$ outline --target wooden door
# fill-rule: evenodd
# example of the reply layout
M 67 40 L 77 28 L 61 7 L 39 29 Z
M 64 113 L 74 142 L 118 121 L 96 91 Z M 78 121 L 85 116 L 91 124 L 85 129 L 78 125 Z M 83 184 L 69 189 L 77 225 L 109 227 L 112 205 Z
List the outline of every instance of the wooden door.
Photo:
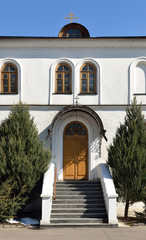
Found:
M 78 122 L 72 122 L 65 128 L 64 135 L 64 150 L 63 169 L 63 174 L 64 180 L 74 180 L 87 179 L 88 177 L 88 137 L 87 130 L 85 126 Z

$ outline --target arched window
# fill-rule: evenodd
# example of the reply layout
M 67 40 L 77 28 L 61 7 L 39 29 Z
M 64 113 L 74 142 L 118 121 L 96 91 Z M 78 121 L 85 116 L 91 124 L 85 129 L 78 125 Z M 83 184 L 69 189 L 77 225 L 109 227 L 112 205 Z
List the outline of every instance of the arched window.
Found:
M 1 75 L 1 93 L 9 94 L 13 94 L 17 93 L 18 89 L 17 84 L 17 70 L 16 66 L 10 63 L 6 63 L 8 64 L 4 64 L 3 68 L 2 66 Z
M 81 80 L 80 84 L 81 88 L 80 86 L 80 93 L 86 94 L 87 93 L 96 93 L 96 81 L 97 75 L 95 66 L 89 63 L 86 63 L 88 64 L 84 64 L 81 68 L 80 73 L 80 82 Z
M 72 38 L 89 38 L 90 36 L 90 35 L 88 31 L 83 25 L 76 23 L 70 23 L 66 25 L 60 30 L 59 35 L 59 37 Z
M 67 32 L 67 37 L 72 38 L 81 38 L 82 34 L 80 30 L 76 28 L 72 29 L 69 29 Z
M 68 65 L 63 63 L 64 64 L 59 64 L 56 68 L 56 91 L 54 92 L 59 93 L 71 93 L 72 89 L 71 91 L 71 69 Z
M 135 68 L 134 73 L 134 94 L 140 95 L 138 94 L 142 95 L 146 94 L 146 61 L 139 61 Z
M 87 135 L 87 132 L 85 127 L 79 123 L 78 122 L 74 122 L 74 123 L 69 124 L 65 131 L 65 135 L 76 135 L 74 134 L 79 135 Z

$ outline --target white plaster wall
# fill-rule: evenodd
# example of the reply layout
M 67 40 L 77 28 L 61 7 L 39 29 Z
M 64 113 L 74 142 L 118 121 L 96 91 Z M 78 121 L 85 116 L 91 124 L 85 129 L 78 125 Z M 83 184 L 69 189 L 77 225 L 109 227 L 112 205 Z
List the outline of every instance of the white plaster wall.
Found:
M 39 136 L 41 140 L 45 143 L 45 147 L 50 149 L 52 146 L 52 162 L 58 165 L 59 176 L 58 174 L 59 179 L 62 179 L 63 175 L 62 176 L 63 158 L 63 131 L 66 125 L 67 124 L 72 121 L 79 121 L 83 123 L 87 127 L 88 131 L 89 155 L 89 167 L 90 173 L 89 175 L 90 179 L 96 178 L 96 167 L 99 163 L 106 162 L 107 158 L 107 149 L 109 145 L 112 141 L 115 134 L 116 130 L 119 126 L 120 122 L 122 123 L 124 121 L 125 111 L 125 106 L 115 107 L 101 106 L 91 107 L 99 116 L 101 118 L 104 128 L 106 131 L 106 136 L 108 140 L 107 143 L 103 137 L 100 149 L 99 133 L 99 129 L 95 120 L 90 117 L 86 113 L 80 114 L 76 114 L 72 112 L 66 114 L 61 117 L 54 127 L 53 132 L 52 144 L 48 135 L 48 129 L 53 120 L 55 116 L 59 111 L 63 109 L 63 106 L 54 107 L 52 106 L 30 106 L 30 113 L 33 118 L 34 116 L 34 121 L 38 130 Z M 8 115 L 11 108 L 10 106 L 0 106 L 0 123 L 9 116 Z M 145 120 L 146 122 L 146 106 L 142 107 Z
M 11 108 L 11 107 L 0 106 L 0 124 L 6 119 L 7 119 L 8 116 L 10 112 Z
M 25 58 L 27 59 L 21 59 L 22 77 L 22 94 L 21 101 L 26 103 L 29 104 L 48 104 L 49 94 L 49 70 L 50 62 L 46 60 L 42 59 L 29 59 Z
M 106 131 L 105 136 L 106 134 L 107 140 L 107 142 L 103 137 L 102 141 L 101 148 L 101 159 L 105 161 L 107 160 L 107 149 L 109 145 L 112 141 L 116 131 L 120 124 L 121 123 L 123 123 L 125 115 L 125 111 L 126 107 L 111 107 L 105 106 L 103 107 L 96 107 L 92 108 L 99 116 L 101 119 L 103 123 L 104 128 Z
M 62 42 L 63 47 L 56 47 L 52 43 L 52 48 L 45 48 L 43 42 L 38 42 L 38 47 L 27 47 L 27 43 L 23 42 L 23 47 L 14 49 L 4 47 L 3 49 L 0 42 L 1 51 L 0 52 L 0 68 L 7 59 L 17 62 L 20 67 L 20 72 L 18 82 L 21 82 L 21 88 L 18 95 L 0 95 L 0 104 L 2 105 L 18 103 L 20 100 L 29 104 L 34 104 L 43 105 L 47 104 L 56 105 L 69 105 L 75 102 L 75 98 L 79 93 L 80 76 L 79 73 L 81 63 L 92 61 L 97 67 L 98 75 L 97 94 L 93 95 L 79 95 L 79 104 L 90 105 L 103 105 L 128 104 L 130 101 L 130 96 L 133 96 L 134 90 L 131 86 L 134 80 L 133 76 L 135 71 L 134 67 L 131 67 L 132 63 L 143 56 L 146 56 L 146 47 L 140 48 L 132 47 L 121 48 L 116 46 L 111 48 L 102 46 L 101 42 L 99 48 L 94 46 L 95 43 L 98 47 L 98 41 L 94 40 L 94 45 L 92 41 L 88 43 L 88 47 L 84 46 L 80 47 L 72 47 L 72 43 L 73 42 Z M 72 87 L 73 91 L 72 94 L 62 95 L 55 95 L 54 90 L 55 72 L 53 67 L 62 60 L 71 63 L 72 69 Z M 138 96 L 143 103 L 146 103 L 146 96 Z M 14 43 L 9 40 L 9 45 L 13 45 Z M 74 44 L 81 44 L 76 41 Z M 109 40 L 109 45 L 111 44 Z

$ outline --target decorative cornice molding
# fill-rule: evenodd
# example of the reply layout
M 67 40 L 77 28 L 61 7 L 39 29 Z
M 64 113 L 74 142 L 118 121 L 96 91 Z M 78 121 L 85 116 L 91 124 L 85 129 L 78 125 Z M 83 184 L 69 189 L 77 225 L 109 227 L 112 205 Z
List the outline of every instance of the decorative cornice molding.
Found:
M 88 114 L 93 117 L 93 118 L 96 122 L 97 124 L 100 128 L 100 133 L 103 137 L 105 133 L 105 132 L 102 121 L 98 114 L 95 111 L 88 107 L 83 105 L 71 105 L 69 106 L 68 106 L 59 111 L 54 118 L 51 124 L 49 129 L 51 133 L 53 129 L 53 128 L 56 123 L 61 117 L 62 116 L 67 113 L 70 112 L 84 112 Z
M 3 50 L 41 50 L 54 49 L 52 50 L 61 49 L 79 50 L 86 49 L 115 49 L 146 49 L 146 39 L 140 38 L 136 39 L 130 38 L 132 39 L 124 39 L 126 38 L 116 39 L 97 39 L 85 39 L 81 40 L 73 39 L 75 40 L 63 39 L 47 39 L 49 40 L 43 39 L 14 39 L 9 38 L 7 39 L 4 38 L 0 39 L 0 49 Z

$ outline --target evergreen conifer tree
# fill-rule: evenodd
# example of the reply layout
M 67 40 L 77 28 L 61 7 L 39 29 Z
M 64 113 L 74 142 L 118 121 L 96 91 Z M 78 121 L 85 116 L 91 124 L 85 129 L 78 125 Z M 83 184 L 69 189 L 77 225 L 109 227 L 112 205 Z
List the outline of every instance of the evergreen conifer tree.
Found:
M 6 179 L 13 179 L 13 183 L 10 195 L 13 199 L 19 196 L 19 207 L 21 204 L 20 197 L 26 198 L 37 182 L 41 177 L 47 169 L 51 156 L 50 152 L 44 149 L 44 145 L 40 142 L 37 130 L 33 120 L 30 116 L 28 107 L 24 104 L 20 103 L 19 105 L 14 105 L 7 119 L 1 124 L 0 129 L 0 185 L 4 184 L 4 183 L 10 186 L 10 182 Z M 23 198 L 21 203 L 24 204 Z M 25 191 L 25 196 L 23 195 Z
M 12 177 L 11 177 L 6 180 L 0 185 L 0 222 L 4 222 L 9 219 L 14 217 L 16 214 L 18 210 L 20 210 L 25 203 L 28 197 L 27 193 L 27 189 L 25 185 L 24 185 L 19 192 L 17 189 L 17 181 Z
M 128 211 L 130 204 L 143 200 L 146 184 L 146 133 L 144 125 L 144 116 L 142 115 L 141 104 L 139 107 L 137 104 L 136 97 L 131 104 L 126 110 L 126 114 L 124 123 L 119 125 L 121 126 L 117 130 L 115 138 L 113 139 L 113 143 L 109 146 L 108 153 L 108 162 L 107 162 L 111 169 L 112 174 L 116 189 L 120 199 L 125 203 L 125 211 L 124 216 L 128 218 Z

